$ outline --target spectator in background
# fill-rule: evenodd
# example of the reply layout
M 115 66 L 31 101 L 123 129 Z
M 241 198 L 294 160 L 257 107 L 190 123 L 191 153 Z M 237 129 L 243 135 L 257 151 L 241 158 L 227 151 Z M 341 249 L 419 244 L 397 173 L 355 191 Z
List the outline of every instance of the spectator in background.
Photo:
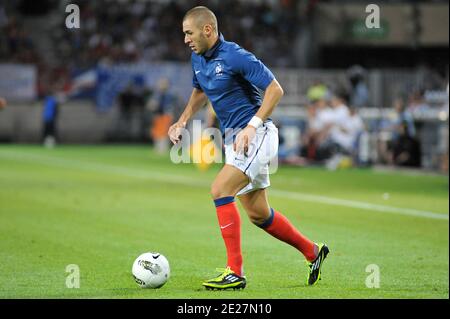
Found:
M 424 91 L 419 89 L 412 91 L 408 99 L 408 104 L 407 108 L 410 112 L 415 113 L 422 113 L 427 112 L 430 108 L 430 107 L 425 100 Z
M 330 130 L 336 122 L 336 115 L 334 109 L 330 105 L 331 97 L 328 91 L 327 91 L 324 97 L 321 98 L 314 103 L 317 108 L 316 117 L 312 126 L 315 127 L 316 156 L 315 160 L 321 161 L 325 160 L 332 156 L 334 147 L 330 138 Z
M 365 131 L 365 127 L 364 123 L 362 119 L 359 115 L 356 107 L 350 107 L 349 111 L 344 120 L 339 121 L 334 127 L 330 134 L 332 140 L 336 143 L 343 154 L 349 155 L 353 158 L 357 156 L 358 146 L 358 140 L 360 135 Z
M 313 103 L 321 99 L 324 99 L 328 91 L 328 89 L 326 85 L 319 80 L 314 80 L 313 83 L 308 89 L 306 94 L 309 101 L 313 102 Z
M 348 98 L 347 94 L 342 90 L 334 94 L 332 94 L 330 101 L 330 105 L 334 115 L 334 120 L 335 124 L 343 125 L 348 118 L 349 117 Z
M 152 126 L 150 130 L 151 137 L 155 147 L 158 152 L 164 152 L 168 149 L 169 141 L 167 134 L 169 128 L 173 121 L 174 112 L 176 101 L 176 96 L 170 92 L 170 84 L 168 78 L 161 78 L 158 83 L 158 89 L 150 100 L 149 107 L 154 114 Z
M 339 93 L 333 94 L 330 101 L 331 110 L 332 110 L 331 116 L 332 116 L 328 124 L 324 129 L 325 133 L 329 135 L 330 142 L 338 148 L 334 152 L 351 152 L 352 143 L 353 137 L 353 129 L 349 122 L 350 118 L 350 114 L 345 94 L 346 93 L 340 92 Z
M 316 100 L 308 106 L 308 118 L 307 127 L 302 139 L 302 149 L 301 154 L 309 160 L 321 161 L 329 157 L 328 140 L 329 134 L 328 129 L 333 122 L 334 118 L 333 110 L 328 106 L 329 98 L 325 96 Z
M 316 157 L 317 141 L 316 143 L 317 136 L 319 129 L 317 119 L 317 114 L 318 108 L 314 103 L 310 103 L 307 107 L 307 120 L 305 132 L 301 136 L 301 146 L 300 155 L 310 160 L 314 160 Z
M 364 122 L 357 112 L 357 108 L 353 107 L 349 107 L 349 112 L 346 116 L 345 120 L 336 123 L 330 132 L 330 138 L 332 147 L 332 155 L 326 162 L 326 167 L 329 169 L 334 170 L 338 168 L 345 168 L 353 166 L 354 162 L 360 163 L 364 162 L 360 155 L 359 145 L 360 136 L 364 133 L 365 129 Z
M 324 98 L 319 99 L 308 107 L 308 120 L 307 129 L 302 138 L 302 150 L 301 155 L 306 157 L 309 160 L 320 161 L 326 161 L 326 163 L 331 162 L 333 167 L 339 165 L 341 161 L 348 158 L 349 164 L 357 156 L 359 136 L 365 131 L 364 124 L 355 107 L 348 108 L 347 103 L 347 94 L 342 90 L 332 95 L 327 93 Z
M 133 107 L 136 101 L 136 96 L 134 90 L 133 84 L 129 83 L 123 92 L 120 93 L 118 97 L 119 107 L 118 130 L 118 132 L 120 139 L 129 138 L 131 133 Z
M 401 98 L 397 98 L 394 102 L 394 109 L 396 113 L 396 116 L 394 120 L 393 127 L 393 139 L 396 139 L 401 131 L 401 125 L 405 124 L 409 136 L 415 137 L 416 131 L 413 117 L 410 111 L 405 107 L 405 101 Z
M 350 105 L 359 108 L 363 107 L 367 107 L 369 102 L 369 91 L 366 83 L 365 82 L 365 70 L 361 66 L 355 65 L 348 70 L 348 78 L 351 86 L 350 101 L 349 100 Z
M 153 90 L 148 87 L 144 87 L 138 96 L 137 103 L 140 122 L 140 141 L 147 141 L 151 138 L 148 133 L 148 129 L 152 122 L 153 114 L 147 107 L 151 100 L 153 94 Z
M 43 142 L 45 147 L 52 148 L 56 145 L 57 132 L 57 120 L 59 113 L 59 109 L 60 103 L 63 103 L 65 98 L 63 93 L 58 93 L 56 89 L 52 89 L 52 91 L 46 96 L 44 100 L 43 114 Z
M 421 167 L 421 149 L 419 141 L 414 137 L 409 134 L 408 129 L 408 125 L 406 121 L 404 121 L 400 124 L 399 131 L 399 135 L 397 139 L 393 141 L 391 163 L 398 166 Z
M 360 135 L 364 130 L 364 124 L 355 107 L 348 108 L 347 103 L 347 97 L 345 91 L 340 91 L 332 95 L 330 102 L 331 110 L 328 121 L 322 130 L 323 141 L 321 147 L 325 155 L 326 165 L 328 169 L 336 169 L 337 167 L 352 166 L 353 160 L 357 157 L 358 145 L 358 140 Z
M 378 151 L 380 158 L 383 163 L 390 164 L 394 164 L 393 157 L 394 147 L 398 147 L 399 140 L 404 134 L 403 130 L 406 130 L 407 136 L 414 139 L 416 135 L 416 130 L 412 113 L 405 106 L 404 98 L 396 98 L 393 104 L 393 107 L 395 111 L 394 117 L 390 121 L 383 129 L 380 133 L 380 137 L 378 143 Z

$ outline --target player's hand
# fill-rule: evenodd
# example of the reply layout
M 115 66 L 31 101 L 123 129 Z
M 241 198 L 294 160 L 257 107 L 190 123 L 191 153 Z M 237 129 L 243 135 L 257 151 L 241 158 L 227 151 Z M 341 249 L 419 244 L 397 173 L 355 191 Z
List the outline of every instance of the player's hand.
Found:
M 186 122 L 177 122 L 170 126 L 168 133 L 168 135 L 173 144 L 174 144 L 178 143 L 181 139 L 182 131 L 185 127 L 186 126 Z
M 237 135 L 233 146 L 234 150 L 237 154 L 241 154 L 242 152 L 246 157 L 248 152 L 249 146 L 256 134 L 256 128 L 250 125 L 246 127 L 240 132 Z

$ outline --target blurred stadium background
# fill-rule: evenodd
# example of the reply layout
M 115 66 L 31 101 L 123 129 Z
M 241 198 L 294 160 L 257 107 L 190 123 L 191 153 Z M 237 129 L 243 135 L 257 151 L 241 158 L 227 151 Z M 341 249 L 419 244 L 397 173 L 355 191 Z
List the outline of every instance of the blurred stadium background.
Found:
M 47 145 L 74 143 L 140 143 L 153 144 L 159 137 L 157 116 L 167 114 L 175 119 L 184 106 L 191 89 L 190 53 L 183 43 L 180 21 L 185 11 L 192 6 L 205 3 L 217 13 L 221 31 L 228 40 L 237 42 L 257 55 L 272 69 L 287 93 L 273 116 L 280 128 L 281 135 L 280 162 L 299 165 L 328 163 L 332 168 L 336 164 L 330 160 L 334 153 L 308 138 L 314 119 L 320 116 L 313 110 L 332 103 L 332 96 L 342 96 L 364 122 L 364 127 L 347 140 L 346 150 L 354 165 L 412 166 L 439 172 L 448 172 L 448 1 L 377 1 L 381 10 L 380 29 L 370 29 L 365 26 L 367 1 L 272 0 L 268 1 L 54 1 L 37 1 L 0 1 L 0 95 L 8 100 L 9 106 L 0 112 L 0 141 L 4 143 L 43 143 L 46 135 L 55 135 L 56 140 L 47 139 Z M 69 3 L 78 4 L 80 9 L 80 29 L 68 29 L 64 23 L 68 14 L 64 11 Z M 409 134 L 402 135 L 399 128 L 404 123 Z M 56 101 L 58 112 L 54 115 L 52 101 Z M 402 159 L 401 153 L 407 153 L 411 160 Z M 159 89 L 164 86 L 168 87 L 166 96 Z M 326 134 L 323 140 L 334 139 Z M 197 118 L 206 119 L 201 112 Z

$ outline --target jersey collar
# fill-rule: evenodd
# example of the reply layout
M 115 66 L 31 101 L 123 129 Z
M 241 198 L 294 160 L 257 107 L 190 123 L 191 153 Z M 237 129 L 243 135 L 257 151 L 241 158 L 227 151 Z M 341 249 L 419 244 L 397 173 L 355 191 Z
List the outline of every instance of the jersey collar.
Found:
M 202 55 L 207 58 L 211 58 L 214 53 L 216 50 L 224 40 L 224 38 L 222 34 L 220 32 L 218 39 L 211 49 L 208 50 Z

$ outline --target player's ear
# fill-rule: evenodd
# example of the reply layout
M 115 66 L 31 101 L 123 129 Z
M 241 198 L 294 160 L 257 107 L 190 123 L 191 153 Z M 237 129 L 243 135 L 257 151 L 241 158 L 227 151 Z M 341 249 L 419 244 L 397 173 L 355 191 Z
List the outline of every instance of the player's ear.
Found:
M 209 24 L 205 24 L 204 28 L 203 29 L 204 32 L 207 37 L 210 37 L 212 35 L 213 29 L 211 25 Z

